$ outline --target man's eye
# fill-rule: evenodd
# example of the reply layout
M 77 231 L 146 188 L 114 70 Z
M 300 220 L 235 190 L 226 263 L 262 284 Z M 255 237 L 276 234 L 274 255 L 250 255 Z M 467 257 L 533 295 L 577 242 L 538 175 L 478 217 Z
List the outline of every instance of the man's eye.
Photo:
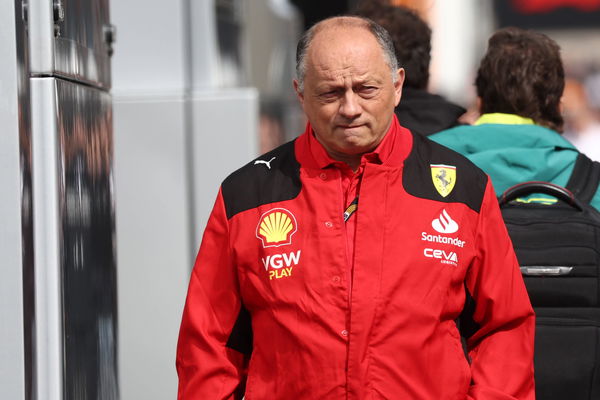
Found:
M 338 96 L 338 91 L 336 90 L 330 90 L 332 91 L 327 91 L 320 94 L 319 97 L 326 99 L 332 99 Z
M 368 95 L 375 94 L 377 90 L 377 87 L 369 86 L 363 86 L 358 89 L 359 94 Z

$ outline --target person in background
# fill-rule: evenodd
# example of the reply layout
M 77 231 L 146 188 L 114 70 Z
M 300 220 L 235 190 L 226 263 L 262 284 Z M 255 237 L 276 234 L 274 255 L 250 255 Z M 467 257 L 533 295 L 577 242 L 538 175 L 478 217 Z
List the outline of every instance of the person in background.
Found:
M 544 34 L 512 27 L 508 27 L 498 31 L 490 37 L 487 51 L 480 63 L 475 82 L 481 116 L 473 126 L 460 126 L 431 135 L 429 138 L 464 155 L 491 176 L 498 197 L 510 186 L 526 181 L 546 181 L 562 186 L 566 185 L 574 168 L 579 150 L 561 135 L 564 123 L 560 108 L 561 99 L 565 85 L 565 76 L 559 46 Z M 590 204 L 600 211 L 600 191 L 596 192 Z
M 565 122 L 565 135 L 576 147 L 582 151 L 593 160 L 600 161 L 600 120 L 590 105 L 585 87 L 580 81 L 575 78 L 567 78 L 564 91 L 562 98 L 562 109 Z
M 405 71 L 405 78 L 402 99 L 395 111 L 402 126 L 422 135 L 427 135 L 459 125 L 459 118 L 467 111 L 462 107 L 450 102 L 441 96 L 428 92 L 430 62 L 431 58 L 431 30 L 425 21 L 413 10 L 407 7 L 390 5 L 388 0 L 368 0 L 360 3 L 355 11 L 356 14 L 371 19 L 385 28 L 390 34 L 393 40 L 396 54 L 399 64 Z
M 402 127 L 393 112 L 402 95 L 404 70 L 398 67 L 389 33 L 371 20 L 357 17 L 335 17 L 320 22 L 307 31 L 299 41 L 294 88 L 308 120 L 304 134 L 245 165 L 223 181 L 208 223 L 191 277 L 181 325 L 176 360 L 179 382 L 178 399 L 246 399 L 253 400 L 304 399 L 534 399 L 533 364 L 534 315 L 489 177 L 464 157 Z M 474 299 L 473 331 L 468 340 L 469 359 L 465 357 L 455 319 L 463 312 L 466 296 Z

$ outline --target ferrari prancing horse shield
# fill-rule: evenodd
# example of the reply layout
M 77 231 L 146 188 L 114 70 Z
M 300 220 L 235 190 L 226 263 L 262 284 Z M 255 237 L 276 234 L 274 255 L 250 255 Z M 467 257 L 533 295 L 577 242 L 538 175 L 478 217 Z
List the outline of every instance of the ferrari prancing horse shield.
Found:
M 448 196 L 452 191 L 455 185 L 456 179 L 456 167 L 454 166 L 439 164 L 430 164 L 433 184 L 438 192 L 442 197 Z

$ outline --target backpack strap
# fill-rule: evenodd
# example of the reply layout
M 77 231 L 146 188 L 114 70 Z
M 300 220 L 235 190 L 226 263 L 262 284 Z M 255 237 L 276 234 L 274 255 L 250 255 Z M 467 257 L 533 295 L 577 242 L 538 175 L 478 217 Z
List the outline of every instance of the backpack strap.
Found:
M 600 163 L 592 160 L 584 154 L 580 152 L 577 157 L 573 171 L 565 188 L 569 190 L 581 201 L 589 204 L 597 190 L 600 183 Z

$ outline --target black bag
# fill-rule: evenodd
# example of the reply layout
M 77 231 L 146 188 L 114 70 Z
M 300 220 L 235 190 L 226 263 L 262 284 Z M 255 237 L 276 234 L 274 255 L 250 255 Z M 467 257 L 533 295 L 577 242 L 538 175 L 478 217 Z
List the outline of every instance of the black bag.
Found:
M 503 216 L 516 253 L 530 298 L 536 313 L 535 363 L 536 396 L 537 400 L 600 400 L 600 213 L 589 204 L 597 189 L 600 178 L 600 164 L 580 153 L 569 182 L 565 188 L 547 182 L 525 182 L 509 188 L 499 199 Z M 515 199 L 535 193 L 542 193 L 558 198 L 557 203 L 550 205 L 522 202 Z

